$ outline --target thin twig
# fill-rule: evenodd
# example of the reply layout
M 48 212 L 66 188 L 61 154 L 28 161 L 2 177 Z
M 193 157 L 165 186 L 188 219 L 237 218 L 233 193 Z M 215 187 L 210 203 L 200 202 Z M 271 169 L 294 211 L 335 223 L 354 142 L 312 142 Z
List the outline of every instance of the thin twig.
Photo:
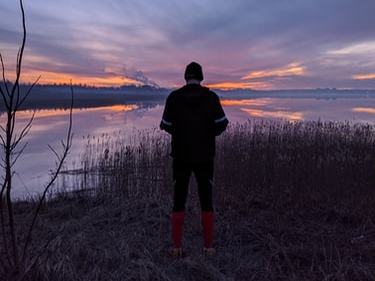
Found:
M 26 43 L 26 33 L 27 35 L 26 25 L 25 14 L 22 0 L 20 0 L 21 15 L 22 17 L 23 34 L 21 46 L 18 52 L 17 57 L 16 75 L 16 79 L 13 87 L 11 92 L 11 96 L 14 96 L 15 92 L 19 85 L 20 75 L 21 77 L 22 62 L 24 50 Z
M 38 82 L 40 80 L 41 76 L 39 76 L 28 89 L 28 90 L 25 95 L 21 100 L 17 101 L 16 105 L 15 110 L 18 110 L 22 105 L 27 98 L 31 92 L 32 90 Z
M 9 90 L 6 79 L 5 74 L 5 68 L 3 60 L 1 53 L 0 54 L 0 58 L 2 70 L 2 74 L 4 86 L 7 94 L 9 97 Z M 4 92 L 0 86 L 0 92 L 3 98 L 4 103 L 6 106 L 7 109 L 8 107 L 8 102 L 6 98 L 6 96 Z
M 51 186 L 52 186 L 60 172 L 65 162 L 67 156 L 71 147 L 73 134 L 72 133 L 73 117 L 72 112 L 73 114 L 74 100 L 74 94 L 72 84 L 71 85 L 71 101 L 69 119 L 69 125 L 66 139 L 66 143 L 63 147 L 63 151 L 60 156 L 52 147 L 50 147 L 55 154 L 58 159 L 58 163 L 56 168 L 54 172 L 52 173 L 52 177 L 48 183 L 45 187 L 42 195 L 39 200 L 37 208 L 34 214 L 32 222 L 29 228 L 26 240 L 24 245 L 22 257 L 22 261 L 24 261 L 26 257 L 27 247 L 28 249 L 31 239 L 31 235 L 33 231 L 36 221 L 47 194 Z

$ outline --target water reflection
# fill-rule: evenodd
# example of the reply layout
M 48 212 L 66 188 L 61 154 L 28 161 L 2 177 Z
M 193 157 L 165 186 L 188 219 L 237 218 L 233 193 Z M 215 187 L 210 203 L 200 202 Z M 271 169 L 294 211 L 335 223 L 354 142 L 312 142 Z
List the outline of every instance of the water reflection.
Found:
M 353 108 L 352 111 L 355 112 L 366 113 L 371 114 L 375 114 L 375 108 Z
M 13 182 L 14 189 L 12 194 L 17 197 L 28 196 L 34 195 L 40 191 L 48 180 L 50 171 L 55 166 L 56 160 L 55 156 L 49 146 L 58 152 L 62 149 L 61 144 L 66 138 L 69 122 L 69 110 L 61 109 L 52 110 L 50 109 L 36 110 L 31 129 L 24 139 L 19 143 L 19 149 L 26 144 L 26 148 L 14 166 L 15 175 Z M 137 105 L 130 104 L 128 105 L 120 105 L 83 109 L 73 109 L 73 144 L 70 151 L 67 163 L 70 165 L 76 160 L 83 149 L 85 140 L 81 136 L 90 135 L 95 135 L 99 136 L 105 133 L 110 133 L 114 131 L 122 131 L 131 132 L 135 127 L 146 128 L 151 122 L 147 119 L 142 125 L 142 119 L 139 112 L 147 113 L 147 109 L 142 109 Z M 15 131 L 18 136 L 33 115 L 33 111 L 28 110 L 18 112 Z M 6 113 L 0 114 L 0 124 L 4 125 L 6 121 Z M 4 156 L 1 149 L 0 156 Z
M 252 99 L 234 100 L 227 100 L 225 99 L 220 101 L 223 106 L 264 106 L 270 103 L 269 99 Z
M 231 121 L 240 122 L 244 119 L 249 118 L 280 118 L 297 121 L 298 120 L 316 120 L 318 119 L 336 121 L 348 121 L 374 124 L 375 104 L 375 98 L 351 98 L 329 99 L 305 98 L 258 98 L 260 99 L 228 100 L 223 100 L 222 103 L 228 116 Z
M 299 98 L 269 98 L 237 99 L 223 98 L 221 101 L 229 121 L 233 123 L 246 121 L 250 118 L 281 118 L 291 120 L 342 120 L 375 124 L 375 98 L 351 98 L 329 99 Z M 38 110 L 35 114 L 35 118 L 30 132 L 24 140 L 28 145 L 15 166 L 16 173 L 14 181 L 15 186 L 14 195 L 18 197 L 34 195 L 39 192 L 48 178 L 49 171 L 55 164 L 54 153 L 48 148 L 49 144 L 56 150 L 61 148 L 61 140 L 65 140 L 69 121 L 69 110 Z M 132 104 L 82 109 L 73 109 L 73 145 L 68 158 L 69 166 L 78 159 L 87 141 L 83 136 L 93 135 L 99 137 L 103 134 L 117 132 L 124 135 L 132 135 L 136 129 L 142 130 L 159 125 L 164 106 L 162 103 L 146 106 Z M 18 114 L 17 123 L 19 130 L 26 124 L 32 115 L 32 111 L 23 111 Z M 6 116 L 1 113 L 0 118 L 1 124 L 5 124 Z
M 269 111 L 253 109 L 241 108 L 241 110 L 247 113 L 251 116 L 253 117 L 270 118 L 275 118 L 292 120 L 293 121 L 302 120 L 303 115 L 302 112 L 290 112 L 283 110 L 273 111 Z
M 227 99 L 220 101 L 224 107 L 235 107 L 248 114 L 252 117 L 271 118 L 280 118 L 292 120 L 301 120 L 303 116 L 302 112 L 290 112 L 288 107 L 281 107 L 274 103 L 274 99 L 266 98 L 261 99 L 254 99 L 232 100 L 227 100 Z

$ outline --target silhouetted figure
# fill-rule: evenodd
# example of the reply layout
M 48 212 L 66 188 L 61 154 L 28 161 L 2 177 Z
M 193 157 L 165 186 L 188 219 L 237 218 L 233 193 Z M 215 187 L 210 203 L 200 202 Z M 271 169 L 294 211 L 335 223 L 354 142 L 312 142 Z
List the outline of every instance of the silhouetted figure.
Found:
M 186 81 L 186 85 L 177 90 L 173 91 L 167 98 L 161 123 L 160 128 L 171 134 L 172 138 L 173 175 L 174 181 L 174 197 L 172 215 L 172 233 L 173 243 L 172 256 L 177 258 L 182 256 L 182 247 L 181 243 L 183 230 L 185 205 L 188 193 L 188 188 L 191 174 L 194 173 L 197 181 L 199 197 L 201 208 L 201 215 L 203 230 L 204 241 L 203 254 L 209 257 L 215 255 L 215 251 L 213 247 L 214 215 L 214 210 L 212 200 L 212 193 L 215 147 L 215 137 L 221 134 L 226 129 L 228 122 L 217 95 L 206 87 L 201 86 L 200 83 L 203 79 L 202 67 L 197 62 L 191 62 L 186 68 L 184 77 Z

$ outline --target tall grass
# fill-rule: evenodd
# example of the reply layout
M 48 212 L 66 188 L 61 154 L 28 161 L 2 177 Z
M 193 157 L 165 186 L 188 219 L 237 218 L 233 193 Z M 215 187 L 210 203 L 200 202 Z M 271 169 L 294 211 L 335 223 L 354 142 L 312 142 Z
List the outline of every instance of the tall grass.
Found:
M 276 204 L 288 200 L 301 203 L 311 200 L 330 202 L 338 202 L 368 198 L 368 194 L 374 194 L 375 178 L 375 129 L 373 125 L 346 122 L 312 121 L 293 122 L 284 120 L 272 120 L 254 119 L 244 123 L 230 125 L 227 131 L 217 139 L 215 174 L 215 186 L 219 202 L 230 202 L 241 205 L 245 200 L 258 200 L 271 201 Z M 80 185 L 82 189 L 95 188 L 98 192 L 113 193 L 119 196 L 149 195 L 154 196 L 170 192 L 171 180 L 170 136 L 154 128 L 143 131 L 135 131 L 131 137 L 126 138 L 120 134 L 87 137 L 87 145 L 81 159 L 82 167 L 82 176 Z
M 326 201 L 334 203 L 351 200 L 357 200 L 359 195 L 365 200 L 370 194 L 374 195 L 375 185 L 375 129 L 373 125 L 363 124 L 355 124 L 347 122 L 311 121 L 301 122 L 293 122 L 282 120 L 255 120 L 242 124 L 238 124 L 230 127 L 226 134 L 222 135 L 218 142 L 217 153 L 216 183 L 229 192 L 235 201 L 241 198 L 241 202 L 249 197 L 250 199 L 271 200 L 275 203 L 283 202 L 287 199 L 302 202 L 312 200 Z
M 169 140 L 169 136 L 155 128 L 140 131 L 134 130 L 132 135 L 125 136 L 118 132 L 111 135 L 105 134 L 98 138 L 94 136 L 87 136 L 87 143 L 83 154 L 81 157 L 81 169 L 80 167 L 81 180 L 78 186 L 83 190 L 94 188 L 96 192 L 109 194 L 113 194 L 124 197 L 143 196 L 157 196 L 161 194 L 169 187 L 171 179 L 170 172 L 170 168 L 171 162 L 168 156 Z
M 30 280 L 356 280 L 375 280 L 375 129 L 374 125 L 322 121 L 300 122 L 255 119 L 241 124 L 233 124 L 218 138 L 215 162 L 214 195 L 216 222 L 214 243 L 218 256 L 208 261 L 201 256 L 202 234 L 199 215 L 200 211 L 195 183 L 192 179 L 186 214 L 183 244 L 186 257 L 176 261 L 171 259 L 167 251 L 170 246 L 170 216 L 172 200 L 172 183 L 170 149 L 170 137 L 156 128 L 133 133 L 130 137 L 117 133 L 111 135 L 89 136 L 76 173 L 74 193 L 60 193 L 47 203 L 42 212 L 33 246 L 39 255 L 35 262 L 37 266 L 30 274 Z M 29 206 L 21 204 L 17 213 L 26 220 Z

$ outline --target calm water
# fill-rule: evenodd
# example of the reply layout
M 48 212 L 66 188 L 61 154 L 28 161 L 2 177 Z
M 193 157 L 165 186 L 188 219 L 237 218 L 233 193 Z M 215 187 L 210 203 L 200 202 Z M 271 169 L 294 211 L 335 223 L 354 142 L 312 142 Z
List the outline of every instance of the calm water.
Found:
M 267 98 L 245 99 L 230 99 L 226 97 L 221 97 L 222 103 L 227 116 L 231 123 L 243 122 L 251 118 L 279 118 L 291 120 L 318 120 L 348 121 L 375 124 L 375 96 L 369 97 L 364 96 L 359 98 L 344 98 L 328 99 L 306 98 Z M 14 180 L 14 196 L 18 197 L 31 196 L 41 191 L 49 176 L 49 171 L 55 164 L 54 153 L 48 148 L 49 144 L 56 150 L 61 149 L 60 141 L 65 139 L 69 120 L 69 110 L 39 110 L 36 114 L 32 128 L 26 140 L 28 144 L 23 154 L 19 159 L 15 167 L 16 172 Z M 78 159 L 87 141 L 84 137 L 90 135 L 99 137 L 103 134 L 117 132 L 130 136 L 136 129 L 140 130 L 158 126 L 163 110 L 163 101 L 159 105 L 152 107 L 145 108 L 141 106 L 132 104 L 86 109 L 75 109 L 73 116 L 73 145 L 67 161 L 68 166 L 72 166 L 75 162 L 79 163 Z M 19 113 L 18 124 L 25 124 L 31 114 L 30 110 Z M 0 123 L 4 124 L 5 117 L 3 113 L 0 117 Z

